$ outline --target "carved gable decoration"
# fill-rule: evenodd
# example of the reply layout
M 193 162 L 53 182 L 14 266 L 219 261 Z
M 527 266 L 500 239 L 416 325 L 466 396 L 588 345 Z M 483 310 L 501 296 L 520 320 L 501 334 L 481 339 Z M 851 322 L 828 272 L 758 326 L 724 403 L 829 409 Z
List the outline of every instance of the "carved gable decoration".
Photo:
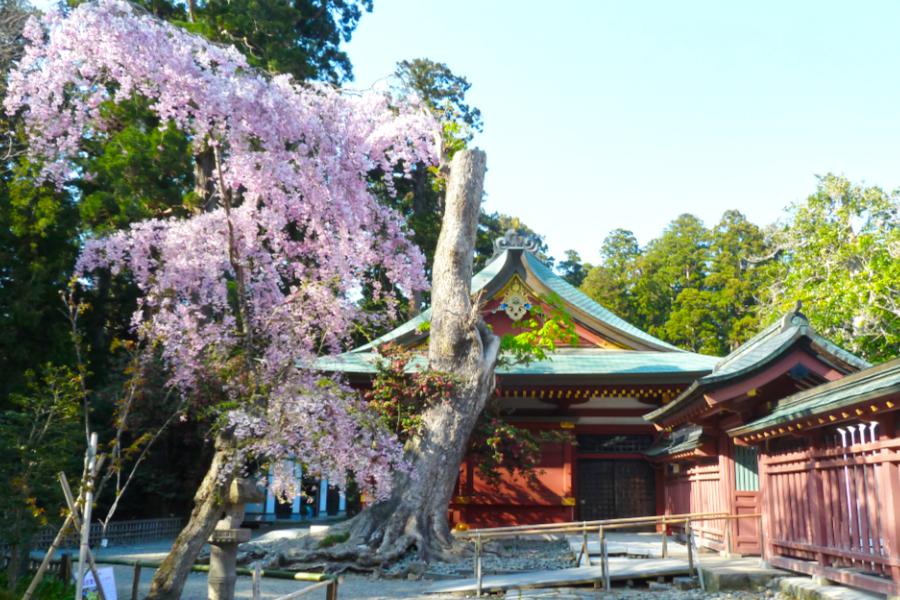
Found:
M 532 304 L 528 297 L 527 292 L 525 288 L 516 277 L 508 287 L 498 308 L 504 311 L 514 321 L 519 321 L 532 308 Z

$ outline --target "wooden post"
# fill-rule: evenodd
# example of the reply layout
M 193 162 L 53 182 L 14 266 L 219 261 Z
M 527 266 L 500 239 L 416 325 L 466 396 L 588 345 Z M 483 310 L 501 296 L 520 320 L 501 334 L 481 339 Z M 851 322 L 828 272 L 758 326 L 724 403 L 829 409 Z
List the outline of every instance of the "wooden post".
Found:
M 732 525 L 735 522 L 729 519 L 724 520 L 725 546 L 725 553 L 726 557 L 731 557 L 733 553 L 732 542 Z
M 329 584 L 326 588 L 326 600 L 338 600 L 338 594 L 339 578 L 334 578 L 336 579 L 331 580 Z
M 588 535 L 586 523 L 582 523 L 583 542 L 581 552 L 577 566 L 581 566 L 581 562 L 582 558 L 586 558 L 587 566 L 590 566 L 590 563 L 588 551 Z
M 809 520 L 811 539 L 813 545 L 819 548 L 816 554 L 816 560 L 821 567 L 828 567 L 827 556 L 820 550 L 828 545 L 826 539 L 826 518 L 822 518 L 828 513 L 824 507 L 824 489 L 820 471 L 816 466 L 816 460 L 815 455 L 817 451 L 825 447 L 822 441 L 822 432 L 818 430 L 809 441 L 808 447 L 810 454 L 808 463 L 807 482 L 806 492 L 809 504 L 810 512 L 806 518 Z M 865 466 L 862 470 L 865 474 Z
M 662 529 L 661 552 L 661 558 L 665 559 L 668 557 L 667 538 L 667 527 L 666 520 L 667 519 L 663 518 L 662 523 Z
M 687 518 L 685 528 L 687 545 L 688 561 L 689 575 L 693 575 L 694 568 L 692 533 L 691 520 Z
M 476 545 L 475 562 L 476 592 L 476 595 L 480 597 L 482 594 L 482 573 L 481 550 L 481 538 L 479 533 L 476 537 L 475 547 Z
M 89 543 L 91 516 L 93 497 L 93 473 L 96 460 L 97 444 L 97 433 L 91 433 L 87 456 L 87 466 L 86 470 L 87 476 L 81 485 L 85 487 L 84 494 L 83 517 L 81 525 L 81 536 L 75 598 L 79 600 L 83 597 L 83 581 L 86 570 L 86 564 L 89 551 Z M 100 589 L 100 583 L 98 579 L 95 584 Z
M 601 527 L 600 531 L 601 545 L 601 571 L 604 581 L 604 590 L 608 592 L 611 588 L 611 579 L 609 571 L 608 556 L 608 549 L 605 529 Z
M 71 579 L 72 575 L 72 558 L 69 552 L 62 554 L 61 558 L 60 567 L 60 579 L 64 582 L 68 583 Z
M 760 551 L 760 559 L 762 563 L 765 563 L 765 557 L 766 559 L 764 542 L 765 542 L 763 527 L 763 516 L 761 510 L 759 516 L 757 517 L 758 521 L 758 540 Z M 762 502 L 758 502 L 761 509 L 762 507 Z
M 141 566 L 140 562 L 136 560 L 134 566 L 131 595 L 131 600 L 138 600 L 139 596 L 139 592 L 141 571 Z
M 760 487 L 758 504 L 760 515 L 760 543 L 768 545 L 760 548 L 761 561 L 765 562 L 769 557 L 774 556 L 774 546 L 770 546 L 775 538 L 774 533 L 775 508 L 774 491 L 770 488 L 767 445 L 758 447 L 758 459 L 759 481 Z
M 882 537 L 888 556 L 900 556 L 900 514 L 896 511 L 889 508 L 900 505 L 900 463 L 885 461 L 881 467 L 881 476 L 879 493 L 881 506 L 885 508 L 882 514 Z M 895 413 L 888 416 L 882 424 L 880 440 L 885 442 L 900 436 L 900 417 Z M 894 564 L 889 567 L 890 576 L 896 587 L 900 590 L 900 566 Z M 886 455 L 890 452 L 887 448 L 883 448 L 879 451 Z
M 696 558 L 694 555 L 693 550 L 693 537 L 691 521 L 688 517 L 686 526 L 687 534 L 688 559 L 689 565 L 689 574 L 695 573 L 698 578 L 701 589 L 704 593 L 706 590 L 705 583 L 700 565 L 699 556 L 699 550 Z M 730 520 L 726 519 L 724 521 L 726 527 L 730 525 Z
M 261 570 L 258 561 L 254 566 L 253 574 L 252 579 L 252 600 L 260 600 L 261 597 L 260 592 L 260 586 Z

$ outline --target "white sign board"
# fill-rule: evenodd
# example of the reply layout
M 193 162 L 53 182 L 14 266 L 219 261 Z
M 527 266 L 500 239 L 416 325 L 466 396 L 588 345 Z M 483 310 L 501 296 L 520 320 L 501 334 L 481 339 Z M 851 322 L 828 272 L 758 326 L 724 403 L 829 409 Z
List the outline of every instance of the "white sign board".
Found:
M 114 571 L 114 567 L 98 567 L 97 572 L 106 600 L 117 600 L 117 595 Z M 95 600 L 100 598 L 97 589 L 97 585 L 90 570 L 85 573 L 83 584 L 83 598 L 89 600 Z M 74 577 L 77 581 L 77 572 Z

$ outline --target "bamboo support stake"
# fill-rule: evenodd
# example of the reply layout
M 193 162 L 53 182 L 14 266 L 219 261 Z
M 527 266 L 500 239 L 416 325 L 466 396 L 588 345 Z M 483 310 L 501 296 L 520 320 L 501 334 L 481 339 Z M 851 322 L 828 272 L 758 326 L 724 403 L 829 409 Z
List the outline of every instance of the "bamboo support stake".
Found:
M 91 515 L 93 499 L 93 478 L 89 474 L 93 474 L 96 462 L 97 442 L 97 433 L 91 433 L 87 456 L 87 466 L 86 471 L 89 476 L 83 481 L 84 493 L 84 508 L 81 531 L 81 541 L 79 551 L 78 574 L 76 582 L 76 589 L 75 600 L 81 600 L 83 596 L 83 580 L 86 569 L 87 556 L 89 552 L 89 542 Z M 95 582 L 100 590 L 100 583 L 99 579 Z
M 73 513 L 70 512 L 67 516 L 53 540 L 38 569 L 21 600 L 31 600 L 37 588 L 48 568 L 51 558 L 59 548 L 70 526 L 73 526 Z M 91 473 L 85 470 L 82 475 L 83 479 L 86 473 L 95 479 L 104 461 L 104 457 L 101 456 L 97 462 L 94 471 Z M 80 490 L 80 495 L 84 490 Z
M 23 596 L 21 600 L 31 600 L 50 563 L 51 558 L 59 547 L 69 528 L 72 523 L 72 514 L 70 513 L 65 520 L 56 535 L 42 561 L 36 573 Z
M 699 548 L 696 556 L 694 556 L 694 537 L 690 519 L 688 519 L 686 524 L 687 532 L 687 539 L 689 566 L 689 573 L 695 573 L 698 578 L 702 592 L 706 592 L 706 587 L 702 571 L 700 567 L 699 552 Z
M 334 579 L 325 581 L 319 582 L 297 591 L 277 598 L 274 600 L 293 600 L 323 587 L 327 589 L 335 583 Z M 333 600 L 327 597 L 327 590 L 326 595 L 327 600 Z M 334 588 L 336 591 L 336 586 Z
M 76 530 L 82 528 L 83 524 L 78 513 L 78 507 L 64 472 L 60 472 L 58 476 L 62 490 L 72 518 L 74 526 Z M 106 600 L 105 596 L 105 592 L 102 588 L 94 558 L 89 548 L 86 554 L 90 570 L 94 578 L 100 600 Z

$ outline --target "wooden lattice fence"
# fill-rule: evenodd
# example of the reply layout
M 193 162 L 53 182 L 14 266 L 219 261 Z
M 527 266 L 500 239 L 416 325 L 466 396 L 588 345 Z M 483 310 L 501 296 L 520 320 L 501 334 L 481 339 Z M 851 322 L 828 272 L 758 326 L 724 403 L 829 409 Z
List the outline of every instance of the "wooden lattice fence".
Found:
M 183 526 L 184 520 L 178 516 L 173 518 L 145 519 L 110 523 L 106 531 L 105 537 L 110 545 L 136 544 L 160 539 L 173 538 L 178 534 Z M 49 548 L 58 530 L 49 527 L 44 529 L 35 536 L 32 543 L 33 548 Z M 90 542 L 92 546 L 101 544 L 102 527 L 98 522 L 91 525 Z M 63 547 L 74 547 L 78 545 L 78 534 L 72 530 L 63 541 Z

